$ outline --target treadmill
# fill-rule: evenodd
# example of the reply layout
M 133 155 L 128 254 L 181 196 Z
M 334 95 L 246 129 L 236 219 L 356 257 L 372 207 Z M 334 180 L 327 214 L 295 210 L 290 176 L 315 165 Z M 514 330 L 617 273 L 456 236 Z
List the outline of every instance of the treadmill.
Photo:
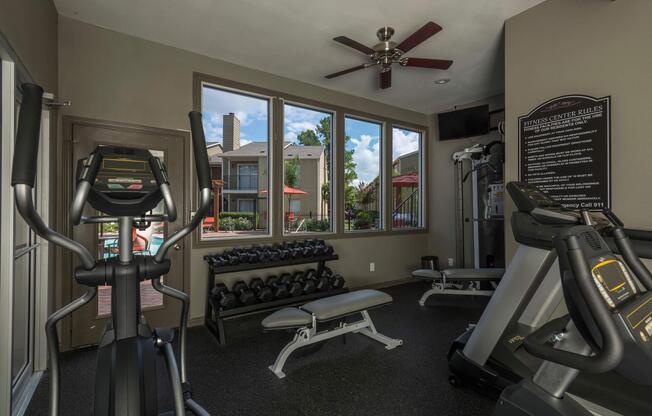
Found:
M 544 325 L 552 329 L 563 330 L 567 320 L 568 311 L 565 305 L 557 255 L 553 243 L 554 236 L 580 224 L 591 223 L 611 246 L 614 240 L 610 238 L 611 223 L 601 215 L 584 213 L 588 218 L 583 219 L 580 213 L 566 209 L 534 186 L 523 182 L 509 182 L 506 188 L 518 210 L 512 214 L 511 222 L 514 238 L 520 244 L 503 278 L 477 324 L 470 327 L 454 341 L 448 354 L 450 373 L 449 381 L 456 386 L 470 386 L 484 393 L 497 398 L 505 388 L 533 376 L 543 361 L 526 352 L 523 343 L 526 338 Z M 652 415 L 651 387 L 636 384 L 614 372 L 601 374 L 580 374 L 569 388 L 569 393 L 587 401 L 587 407 L 602 415 Z M 646 243 L 638 241 L 633 244 L 640 256 L 648 258 Z M 641 239 L 649 239 L 649 235 L 637 235 Z

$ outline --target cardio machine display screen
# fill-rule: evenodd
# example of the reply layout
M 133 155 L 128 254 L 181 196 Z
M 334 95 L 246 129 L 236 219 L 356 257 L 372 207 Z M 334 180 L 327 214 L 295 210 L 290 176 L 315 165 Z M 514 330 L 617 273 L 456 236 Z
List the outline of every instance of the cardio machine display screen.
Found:
M 109 215 L 124 216 L 140 216 L 155 208 L 162 198 L 159 182 L 166 183 L 167 174 L 164 165 L 147 150 L 143 149 L 111 146 L 98 146 L 88 158 L 81 160 L 78 169 L 78 179 L 88 181 L 92 186 L 88 196 L 89 203 L 98 210 Z
M 592 268 L 592 274 L 595 282 L 603 298 L 612 309 L 631 297 L 637 292 L 628 271 L 622 262 L 614 259 L 609 259 L 599 263 Z
M 95 186 L 105 191 L 111 191 L 115 192 L 124 191 L 128 192 L 139 191 L 152 191 L 157 189 L 157 184 L 150 167 L 149 161 L 133 159 L 119 158 L 104 158 L 96 179 Z

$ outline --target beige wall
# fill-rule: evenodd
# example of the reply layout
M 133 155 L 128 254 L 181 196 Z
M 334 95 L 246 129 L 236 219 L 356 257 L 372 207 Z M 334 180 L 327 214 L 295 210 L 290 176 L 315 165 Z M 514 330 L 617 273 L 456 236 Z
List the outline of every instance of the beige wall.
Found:
M 40 84 L 47 92 L 57 93 L 58 82 L 57 65 L 58 56 L 57 29 L 58 15 L 52 0 L 0 0 L 0 31 L 8 41 L 36 83 Z
M 576 93 L 599 97 L 611 95 L 612 207 L 629 227 L 651 230 L 652 226 L 648 207 L 652 200 L 648 184 L 652 181 L 652 153 L 650 120 L 652 89 L 652 23 L 652 1 L 644 0 L 610 1 L 602 0 L 549 0 L 506 21 L 506 180 L 517 180 L 518 161 L 517 157 L 518 133 L 517 119 L 544 101 L 560 95 Z M 506 228 L 508 259 L 515 249 L 510 230 Z M 506 208 L 513 209 L 510 201 Z
M 187 113 L 192 107 L 192 75 L 194 71 L 284 92 L 327 103 L 331 103 L 417 124 L 426 125 L 429 118 L 425 115 L 246 68 L 207 57 L 103 29 L 66 18 L 59 17 L 60 77 L 61 94 L 74 103 L 64 114 L 174 129 L 188 129 Z M 343 274 L 351 287 L 393 280 L 409 276 L 409 272 L 418 265 L 420 256 L 426 253 L 428 234 L 385 237 L 349 238 L 332 241 L 341 259 L 331 266 L 334 270 Z M 203 312 L 205 274 L 207 270 L 202 257 L 206 254 L 216 252 L 216 249 L 194 249 L 191 255 L 191 319 L 200 318 Z M 376 262 L 376 271 L 372 273 L 368 271 L 370 262 Z
M 444 141 L 440 141 L 438 137 L 437 114 L 430 117 L 430 125 L 432 134 L 430 144 L 429 196 L 430 196 L 429 214 L 430 228 L 428 249 L 431 254 L 439 257 L 440 267 L 448 267 L 448 259 L 452 258 L 456 267 L 461 267 L 460 260 L 456 257 L 455 190 L 457 181 L 452 157 L 453 153 L 477 143 L 485 144 L 494 140 L 501 140 L 498 131 L 493 131 L 484 136 Z M 488 104 L 490 111 L 504 108 L 504 96 L 500 95 L 483 100 L 457 106 L 456 110 L 479 105 Z M 472 246 L 469 242 L 472 237 L 472 227 L 466 225 L 466 267 L 473 267 Z M 467 183 L 464 188 L 466 205 L 465 212 L 470 214 L 471 186 Z

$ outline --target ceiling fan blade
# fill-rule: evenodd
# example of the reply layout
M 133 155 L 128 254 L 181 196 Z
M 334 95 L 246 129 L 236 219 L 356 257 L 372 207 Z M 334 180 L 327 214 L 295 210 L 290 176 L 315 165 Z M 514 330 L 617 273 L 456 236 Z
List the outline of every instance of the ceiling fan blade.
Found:
M 362 69 L 366 68 L 374 64 L 363 64 L 357 66 L 340 71 L 335 73 L 329 74 L 325 76 L 326 79 L 330 79 L 346 74 Z
M 442 27 L 433 22 L 428 22 L 398 45 L 397 48 L 398 49 L 405 53 L 412 49 L 430 37 L 442 30 Z
M 339 36 L 332 39 L 335 41 L 341 43 L 347 46 L 357 50 L 367 55 L 371 55 L 376 51 L 360 43 L 345 36 Z
M 387 89 L 387 88 L 391 87 L 391 78 L 392 71 L 391 73 L 391 68 L 381 69 L 379 76 L 379 85 L 381 89 Z
M 449 68 L 452 65 L 453 61 L 449 60 L 430 59 L 420 58 L 407 58 L 401 62 L 403 66 L 420 67 L 425 68 L 445 70 Z

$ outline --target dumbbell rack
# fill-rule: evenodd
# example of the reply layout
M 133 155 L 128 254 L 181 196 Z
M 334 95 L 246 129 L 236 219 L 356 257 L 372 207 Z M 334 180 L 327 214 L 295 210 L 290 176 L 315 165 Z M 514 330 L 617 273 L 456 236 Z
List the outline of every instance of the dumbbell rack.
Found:
M 230 320 L 254 314 L 269 312 L 288 306 L 300 305 L 319 298 L 326 297 L 348 292 L 348 288 L 342 288 L 282 299 L 224 310 L 214 308 L 210 300 L 210 293 L 215 281 L 216 276 L 230 273 L 297 265 L 317 263 L 317 270 L 320 275 L 323 270 L 326 262 L 340 259 L 336 254 L 328 256 L 287 259 L 278 261 L 221 266 L 209 266 L 206 293 L 205 317 L 204 324 L 221 346 L 226 344 L 226 336 L 224 328 L 224 320 Z

